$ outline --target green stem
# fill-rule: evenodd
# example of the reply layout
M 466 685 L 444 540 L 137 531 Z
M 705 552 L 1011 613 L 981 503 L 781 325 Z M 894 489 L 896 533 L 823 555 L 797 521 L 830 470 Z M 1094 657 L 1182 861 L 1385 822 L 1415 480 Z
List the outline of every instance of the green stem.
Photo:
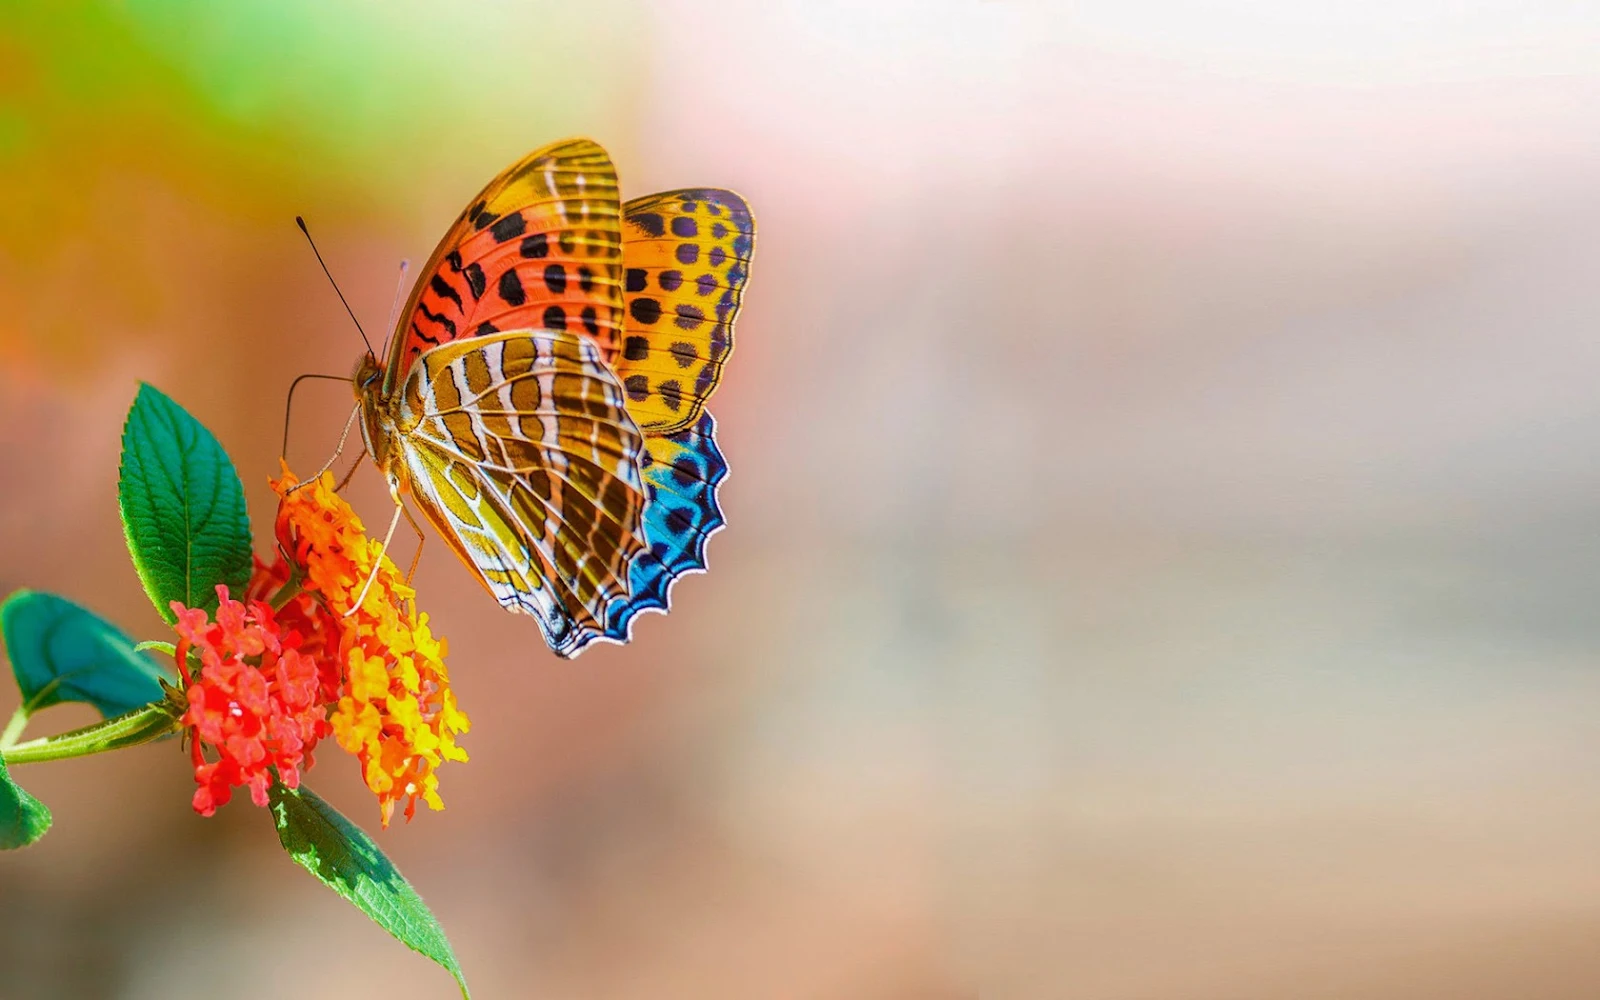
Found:
M 271 599 L 269 603 L 274 612 L 280 611 L 292 600 L 303 592 L 302 586 L 303 574 L 299 566 L 292 560 L 288 560 L 291 572 L 290 578 L 284 585 Z
M 0 751 L 4 751 L 16 744 L 25 728 L 30 716 L 28 705 L 24 704 L 19 706 L 3 732 L 0 732 Z
M 181 728 L 178 721 L 182 714 L 181 708 L 169 699 L 146 705 L 99 723 L 53 736 L 33 740 L 5 748 L 0 756 L 7 765 L 73 758 L 150 742 L 175 732 Z
M 4 731 L 0 733 L 0 751 L 4 751 L 17 743 L 31 716 L 43 706 L 52 703 L 51 699 L 66 678 L 59 675 L 49 682 L 19 707 Z

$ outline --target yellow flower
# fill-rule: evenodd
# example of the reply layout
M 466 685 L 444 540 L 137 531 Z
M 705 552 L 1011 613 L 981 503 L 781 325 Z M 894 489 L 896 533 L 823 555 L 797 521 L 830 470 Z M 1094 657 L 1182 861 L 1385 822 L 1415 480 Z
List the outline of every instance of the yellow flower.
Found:
M 299 572 L 301 592 L 285 605 L 285 612 L 297 611 L 305 627 L 320 634 L 320 647 L 337 664 L 344 683 L 329 718 L 337 744 L 360 759 L 364 781 L 378 799 L 382 823 L 387 827 L 397 804 L 402 804 L 409 821 L 419 799 L 435 810 L 442 809 L 436 770 L 445 762 L 469 759 L 455 739 L 471 727 L 467 716 L 459 710 L 449 686 L 446 640 L 433 636 L 426 614 L 416 612 L 413 592 L 376 540 L 368 538 L 352 509 L 334 490 L 330 473 L 300 488 L 285 466 L 283 476 L 271 484 L 281 497 L 275 532 L 284 555 Z M 368 590 L 358 609 L 348 614 L 364 588 Z

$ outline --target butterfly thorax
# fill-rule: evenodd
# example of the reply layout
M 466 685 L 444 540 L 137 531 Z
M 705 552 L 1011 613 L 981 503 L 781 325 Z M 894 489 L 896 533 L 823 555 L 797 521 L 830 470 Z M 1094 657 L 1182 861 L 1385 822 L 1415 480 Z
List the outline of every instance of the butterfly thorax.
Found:
M 384 371 L 373 354 L 368 353 L 359 361 L 352 379 L 356 397 L 361 407 L 361 430 L 366 448 L 382 471 L 389 473 L 389 447 L 394 435 L 395 417 L 389 410 L 383 391 Z

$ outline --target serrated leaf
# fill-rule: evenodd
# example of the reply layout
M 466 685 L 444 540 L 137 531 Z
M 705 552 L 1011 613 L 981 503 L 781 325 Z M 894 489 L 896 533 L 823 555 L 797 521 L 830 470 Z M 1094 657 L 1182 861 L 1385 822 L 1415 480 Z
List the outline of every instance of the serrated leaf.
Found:
M 442 929 L 420 897 L 368 835 L 304 786 L 292 791 L 276 782 L 270 792 L 272 811 L 282 845 L 292 858 L 401 942 L 443 967 L 454 977 L 464 998 L 470 995 L 462 972 Z
M 242 485 L 229 457 L 211 433 L 178 404 L 149 384 L 141 384 L 125 425 L 118 493 L 125 533 L 135 567 L 158 613 L 169 623 L 176 620 L 168 604 L 173 601 L 214 612 L 217 606 L 216 585 L 225 583 L 234 595 L 243 595 L 252 570 L 250 532 Z
M 20 589 L 0 604 L 0 628 L 28 715 L 59 702 L 81 701 L 92 704 L 106 719 L 164 697 L 159 679 L 177 680 L 136 648 L 132 640 L 108 621 L 61 596 Z
M 12 850 L 28 846 L 40 839 L 48 830 L 52 822 L 50 811 L 37 799 L 18 786 L 10 779 L 4 761 L 0 758 L 0 850 Z

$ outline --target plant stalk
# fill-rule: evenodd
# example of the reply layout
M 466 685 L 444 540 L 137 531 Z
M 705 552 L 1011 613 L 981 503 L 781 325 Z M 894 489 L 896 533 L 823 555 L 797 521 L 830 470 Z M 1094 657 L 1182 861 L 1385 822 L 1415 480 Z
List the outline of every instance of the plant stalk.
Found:
M 4 731 L 0 733 L 0 751 L 5 751 L 16 744 L 25 728 L 29 718 L 28 706 L 24 704 L 19 706 L 7 725 Z
M 93 725 L 3 748 L 0 757 L 7 765 L 65 759 L 98 753 L 153 741 L 176 732 L 180 729 L 181 708 L 169 699 L 146 705 Z

